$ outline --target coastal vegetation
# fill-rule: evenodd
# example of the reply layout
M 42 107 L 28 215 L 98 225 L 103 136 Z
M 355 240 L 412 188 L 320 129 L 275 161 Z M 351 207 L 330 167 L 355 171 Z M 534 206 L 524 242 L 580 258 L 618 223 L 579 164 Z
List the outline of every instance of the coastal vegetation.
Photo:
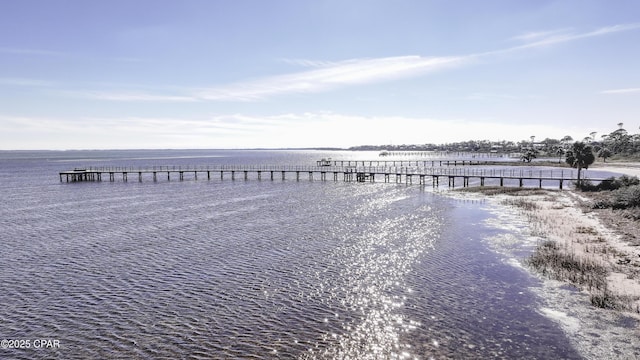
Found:
M 536 136 L 531 136 L 529 140 L 513 141 L 503 140 L 499 141 L 483 140 L 472 140 L 440 144 L 427 143 L 423 144 L 379 145 L 364 145 L 352 147 L 348 150 L 408 151 L 470 152 L 505 154 L 517 153 L 523 155 L 522 160 L 528 162 L 535 158 L 557 158 L 559 163 L 576 141 L 572 137 L 567 135 L 560 139 L 546 138 L 540 141 L 535 141 Z M 585 144 L 591 148 L 594 156 L 604 161 L 640 160 L 640 133 L 633 134 L 624 129 L 624 123 L 617 123 L 618 128 L 610 133 L 598 137 L 596 132 L 592 132 L 577 142 Z
M 459 191 L 482 193 L 494 197 L 503 205 L 517 209 L 526 217 L 530 226 L 531 235 L 541 239 L 536 248 L 524 261 L 526 265 L 544 277 L 568 283 L 588 293 L 591 305 L 602 308 L 640 313 L 640 262 L 637 249 L 640 243 L 640 181 L 637 177 L 623 176 L 618 178 L 612 178 L 597 185 L 585 182 L 573 192 L 537 189 L 490 187 L 464 188 Z
M 458 190 L 467 192 L 479 192 L 498 200 L 502 205 L 516 209 L 526 217 L 530 226 L 531 235 L 540 239 L 537 248 L 523 261 L 526 265 L 546 278 L 565 282 L 587 293 L 592 305 L 601 308 L 640 313 L 640 184 L 640 180 L 634 176 L 611 177 L 595 184 L 582 178 L 582 170 L 587 169 L 597 162 L 608 163 L 615 162 L 619 163 L 640 161 L 640 134 L 630 134 L 620 122 L 617 129 L 598 138 L 596 131 L 577 141 L 568 135 L 560 139 L 547 138 L 541 141 L 535 141 L 535 135 L 521 142 L 477 140 L 444 144 L 365 146 L 355 147 L 350 150 L 383 150 L 388 153 L 422 151 L 507 154 L 511 158 L 518 157 L 521 162 L 511 162 L 510 165 L 569 166 L 579 170 L 574 190 L 566 191 L 504 187 L 469 187 Z
M 610 178 L 596 185 L 590 183 L 582 184 L 580 190 L 586 193 L 591 193 L 589 195 L 593 201 L 593 209 L 611 209 L 613 214 L 636 221 L 640 221 L 640 180 L 636 177 L 623 176 L 618 178 Z

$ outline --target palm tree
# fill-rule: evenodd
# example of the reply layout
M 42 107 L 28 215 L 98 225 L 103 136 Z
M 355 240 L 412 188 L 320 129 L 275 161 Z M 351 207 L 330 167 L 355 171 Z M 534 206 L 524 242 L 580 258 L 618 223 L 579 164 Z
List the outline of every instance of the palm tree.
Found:
M 573 167 L 578 169 L 577 182 L 578 186 L 582 185 L 581 184 L 581 169 L 588 169 L 588 166 L 594 163 L 595 159 L 592 147 L 588 145 L 583 142 L 575 142 L 572 146 L 572 148 L 567 151 L 566 156 L 566 163 Z

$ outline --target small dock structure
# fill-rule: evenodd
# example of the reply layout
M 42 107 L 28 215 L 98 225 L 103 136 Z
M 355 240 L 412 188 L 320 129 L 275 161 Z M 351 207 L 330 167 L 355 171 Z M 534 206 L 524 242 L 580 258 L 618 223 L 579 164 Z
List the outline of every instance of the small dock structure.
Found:
M 227 178 L 235 180 L 240 177 L 245 180 L 253 179 L 262 180 L 266 177 L 271 180 L 279 179 L 283 180 L 294 179 L 298 181 L 305 177 L 309 180 L 318 179 L 322 181 L 369 182 L 382 181 L 386 183 L 430 184 L 435 188 L 445 181 L 449 187 L 456 187 L 456 183 L 464 187 L 489 185 L 529 187 L 558 186 L 561 190 L 567 182 L 577 181 L 577 171 L 570 169 L 555 168 L 536 170 L 523 168 L 519 169 L 480 168 L 476 167 L 451 167 L 395 166 L 335 166 L 319 164 L 316 166 L 276 165 L 239 165 L 193 166 L 188 167 L 178 166 L 128 167 L 97 167 L 77 168 L 59 173 L 60 182 L 74 183 L 79 182 L 98 182 L 105 181 L 114 182 L 118 181 L 127 182 L 131 180 L 140 182 L 147 181 L 157 182 L 166 179 L 166 181 L 193 179 L 211 179 L 219 176 L 220 180 Z M 606 181 L 606 179 L 588 179 L 592 181 Z

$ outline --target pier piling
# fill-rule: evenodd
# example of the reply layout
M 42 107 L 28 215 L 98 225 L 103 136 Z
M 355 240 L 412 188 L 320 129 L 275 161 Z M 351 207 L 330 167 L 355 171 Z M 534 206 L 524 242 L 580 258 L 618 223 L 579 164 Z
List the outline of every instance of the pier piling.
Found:
M 224 180 L 224 172 L 230 172 L 233 181 L 237 171 L 242 171 L 244 180 L 249 180 L 251 173 L 255 173 L 258 180 L 262 180 L 262 173 L 267 170 L 273 182 L 276 172 L 280 172 L 282 181 L 286 180 L 286 173 L 295 173 L 296 181 L 300 181 L 300 172 L 307 172 L 309 181 L 317 180 L 317 172 L 321 181 L 326 181 L 328 172 L 333 173 L 333 180 L 337 182 L 341 173 L 344 182 L 367 182 L 374 183 L 378 180 L 389 184 L 391 176 L 395 176 L 395 183 L 413 184 L 413 178 L 417 176 L 419 185 L 426 185 L 431 177 L 431 183 L 434 188 L 439 186 L 439 178 L 445 176 L 448 180 L 448 185 L 451 189 L 456 187 L 456 178 L 462 178 L 462 187 L 470 187 L 474 179 L 479 186 L 487 186 L 487 180 L 504 187 L 507 183 L 518 180 L 512 185 L 522 187 L 528 186 L 542 188 L 544 182 L 557 184 L 559 188 L 563 189 L 565 181 L 573 181 L 575 172 L 562 169 L 537 170 L 525 169 L 500 169 L 466 168 L 460 167 L 461 161 L 440 161 L 454 167 L 424 167 L 416 166 L 421 164 L 415 161 L 411 162 L 411 167 L 407 167 L 407 161 L 397 161 L 398 167 L 389 166 L 390 162 L 386 162 L 386 166 L 360 166 L 364 165 L 378 165 L 378 161 L 365 161 L 342 161 L 346 166 L 315 166 L 279 165 L 275 166 L 255 165 L 230 165 L 185 168 L 176 166 L 154 166 L 150 168 L 93 167 L 60 172 L 58 180 L 62 182 L 72 183 L 83 182 L 101 182 L 103 174 L 108 174 L 110 182 L 115 182 L 117 177 L 121 177 L 123 182 L 128 182 L 128 173 L 137 173 L 138 182 L 144 182 L 145 174 L 150 174 L 154 183 L 158 181 L 158 172 L 166 172 L 167 181 L 171 181 L 171 176 L 177 174 L 180 181 L 185 181 L 185 173 L 193 173 L 193 180 L 198 180 L 200 173 L 206 173 L 207 180 L 211 180 L 211 172 L 220 171 L 220 180 Z M 593 181 L 606 181 L 606 179 L 589 179 Z

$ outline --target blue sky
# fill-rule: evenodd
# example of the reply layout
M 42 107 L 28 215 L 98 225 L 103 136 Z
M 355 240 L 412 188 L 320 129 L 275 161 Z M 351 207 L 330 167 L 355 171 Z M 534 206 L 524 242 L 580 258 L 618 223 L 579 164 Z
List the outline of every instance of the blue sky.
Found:
M 621 121 L 630 133 L 638 133 L 640 119 L 640 3 L 635 0 L 506 1 L 356 0 L 299 1 L 295 0 L 169 1 L 0 0 L 0 149 L 222 148 L 351 146 L 366 144 L 414 144 L 477 140 L 515 140 L 573 137 L 580 140 L 593 131 L 604 134 L 615 130 Z

